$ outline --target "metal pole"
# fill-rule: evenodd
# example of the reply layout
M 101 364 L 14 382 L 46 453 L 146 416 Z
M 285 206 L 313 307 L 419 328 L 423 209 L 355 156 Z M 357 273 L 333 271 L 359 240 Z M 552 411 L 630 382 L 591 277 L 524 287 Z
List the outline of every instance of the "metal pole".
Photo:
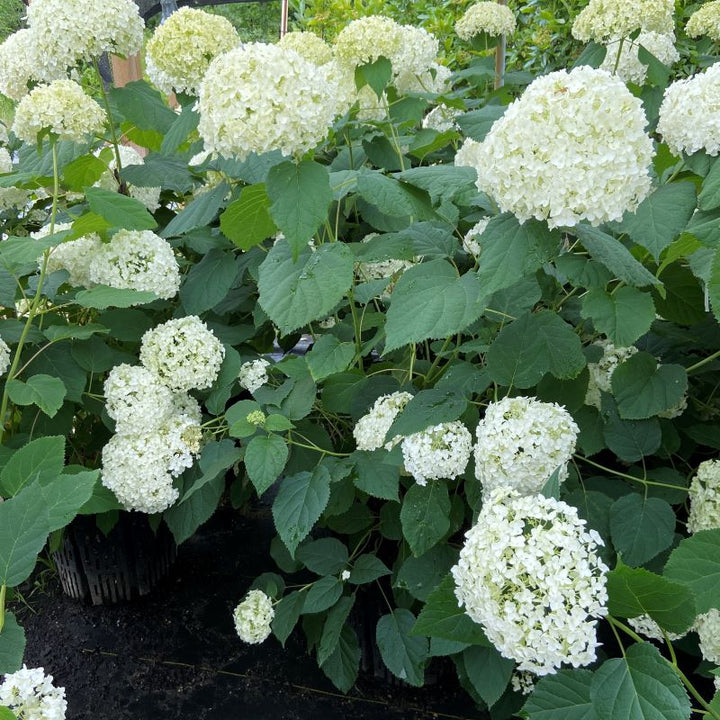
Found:
M 503 86 L 504 82 L 503 76 L 504 77 L 506 57 L 506 36 L 503 34 L 500 38 L 496 47 L 495 58 L 495 81 L 494 86 L 496 90 Z M 499 4 L 504 5 L 506 4 L 506 0 L 496 0 Z
M 289 0 L 282 0 L 281 5 L 281 18 L 280 33 L 280 37 L 283 37 L 288 31 L 289 4 Z

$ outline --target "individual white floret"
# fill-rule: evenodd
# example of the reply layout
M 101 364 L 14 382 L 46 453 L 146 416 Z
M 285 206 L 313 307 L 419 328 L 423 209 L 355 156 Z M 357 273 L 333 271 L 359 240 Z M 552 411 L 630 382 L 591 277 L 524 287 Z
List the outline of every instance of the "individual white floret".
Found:
M 259 644 L 268 638 L 271 633 L 271 624 L 275 615 L 271 598 L 262 591 L 257 589 L 249 591 L 244 600 L 237 605 L 233 613 L 235 628 L 240 639 L 249 644 Z
M 268 379 L 267 369 L 270 365 L 269 361 L 262 358 L 256 360 L 243 363 L 238 374 L 238 381 L 240 386 L 252 393 L 267 383 Z
M 471 618 L 482 625 L 486 635 L 502 655 L 517 661 L 519 671 L 528 671 L 540 676 L 553 673 L 566 663 L 578 668 L 593 662 L 596 657 L 596 621 L 607 613 L 606 567 L 598 555 L 602 540 L 594 530 L 586 530 L 584 520 L 579 519 L 576 509 L 559 500 L 538 495 L 525 497 L 506 487 L 496 489 L 485 500 L 475 525 L 466 534 L 458 562 L 452 569 L 457 600 Z
M 690 508 L 688 516 L 687 528 L 690 533 L 720 528 L 720 460 L 708 460 L 700 463 L 689 488 L 689 498 Z
M 512 34 L 516 27 L 516 21 L 513 13 L 507 6 L 491 1 L 489 2 L 478 2 L 469 7 L 455 25 L 455 31 L 460 39 L 467 41 L 473 37 L 485 33 L 492 37 Z
M 572 29 L 573 36 L 582 42 L 592 41 L 603 43 L 613 39 L 628 37 L 637 30 L 651 31 L 668 34 L 674 30 L 674 15 L 675 5 L 674 0 L 634 0 L 630 3 L 625 0 L 591 0 L 576 17 Z
M 639 52 L 641 46 L 647 50 L 664 65 L 670 66 L 679 60 L 680 55 L 676 48 L 674 34 L 665 34 L 654 32 L 643 32 L 634 40 L 627 38 L 623 39 L 621 48 L 619 40 L 615 40 L 607 44 L 607 53 L 600 67 L 610 72 L 614 72 L 624 81 L 642 85 L 645 81 L 647 73 L 647 66 L 640 61 Z M 617 56 L 620 51 L 619 62 Z
M 43 667 L 30 669 L 24 666 L 21 670 L 6 674 L 3 681 L 0 685 L 0 706 L 6 706 L 19 720 L 65 720 L 67 708 L 67 703 L 65 697 L 65 688 L 53 686 L 53 675 L 45 675 Z
M 472 451 L 472 435 L 460 421 L 454 421 L 433 426 L 404 438 L 401 445 L 405 470 L 411 474 L 419 485 L 427 485 L 427 480 L 444 478 L 453 479 L 464 472 Z
M 401 440 L 400 435 L 385 444 L 385 437 L 396 417 L 413 397 L 409 392 L 395 392 L 388 395 L 384 395 L 377 399 L 369 412 L 358 420 L 353 430 L 353 435 L 356 441 L 357 449 L 371 451 L 379 448 L 385 445 L 388 450 Z

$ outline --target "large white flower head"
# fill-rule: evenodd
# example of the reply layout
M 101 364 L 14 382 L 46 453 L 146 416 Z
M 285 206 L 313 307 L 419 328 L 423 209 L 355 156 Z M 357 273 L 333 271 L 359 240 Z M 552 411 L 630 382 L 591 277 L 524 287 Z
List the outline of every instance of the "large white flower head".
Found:
M 158 375 L 162 382 L 172 389 L 179 391 L 187 391 L 191 389 L 204 389 L 210 387 L 217 377 L 225 354 L 225 348 L 210 329 L 196 316 L 187 316 L 182 318 L 172 319 L 148 331 L 143 335 L 140 353 L 140 360 L 145 367 Z
M 690 78 L 673 82 L 666 90 L 660 108 L 657 129 L 664 141 L 675 155 L 683 153 L 690 155 L 701 149 L 711 156 L 716 156 L 720 151 L 720 63 L 717 63 Z
M 38 132 L 49 131 L 62 140 L 82 142 L 89 136 L 97 134 L 101 131 L 105 123 L 105 114 L 99 104 L 89 97 L 77 83 L 68 79 L 59 79 L 47 85 L 38 86 L 22 99 L 17 107 L 12 129 L 18 138 L 32 144 L 36 143 Z
M 224 17 L 188 7 L 183 7 L 175 12 L 156 29 L 146 48 L 146 71 L 151 81 L 162 91 L 168 94 L 173 91 L 197 94 L 199 86 L 212 60 L 216 57 L 236 47 L 239 43 L 239 36 L 233 25 Z
M 320 37 L 313 32 L 301 31 L 288 32 L 276 43 L 283 48 L 290 49 L 296 52 L 307 60 L 318 66 L 324 65 L 332 61 L 333 57 L 333 51 L 331 46 Z
M 53 686 L 53 676 L 44 674 L 43 668 L 36 668 L 30 669 L 25 666 L 20 670 L 6 674 L 4 680 L 0 685 L 0 705 L 9 708 L 20 720 L 65 720 L 67 708 L 64 688 Z
M 720 0 L 713 0 L 704 4 L 691 15 L 686 25 L 686 32 L 689 37 L 694 38 L 705 35 L 716 41 L 720 41 Z
M 681 57 L 675 46 L 675 38 L 673 33 L 667 34 L 647 31 L 640 33 L 635 41 L 628 38 L 623 39 L 621 48 L 619 40 L 612 41 L 607 44 L 607 51 L 601 67 L 609 72 L 615 72 L 624 81 L 642 85 L 645 81 L 648 67 L 639 60 L 639 50 L 641 46 L 647 50 L 663 64 L 671 67 Z M 619 50 L 621 58 L 616 58 Z
M 475 475 L 482 485 L 485 498 L 496 488 L 507 485 L 524 495 L 539 493 L 554 471 L 559 467 L 559 483 L 567 478 L 567 464 L 574 451 L 579 428 L 565 408 L 555 403 L 546 403 L 530 397 L 517 396 L 505 398 L 489 405 L 477 428 L 477 443 L 475 447 Z
M 104 244 L 97 234 L 93 233 L 74 240 L 64 242 L 54 247 L 48 259 L 46 271 L 50 273 L 60 270 L 66 270 L 69 274 L 67 281 L 70 285 L 89 288 L 95 285 L 90 276 L 90 263 L 97 254 L 102 251 Z M 60 231 L 62 225 L 56 225 L 56 232 Z M 68 223 L 67 228 L 72 227 Z
M 109 243 L 103 244 L 91 260 L 88 271 L 91 282 L 107 285 L 111 287 L 153 292 L 161 298 L 169 299 L 175 296 L 179 289 L 181 279 L 178 265 L 173 249 L 167 241 L 149 230 L 140 231 L 120 230 L 114 235 Z
M 379 448 L 385 445 L 388 450 L 399 442 L 401 438 L 399 436 L 386 443 L 384 438 L 397 416 L 412 398 L 412 394 L 405 392 L 394 392 L 394 393 L 382 396 L 377 399 L 368 413 L 359 419 L 353 429 L 353 435 L 357 445 L 357 449 L 371 451 Z
M 495 489 L 485 501 L 474 527 L 469 530 L 457 564 L 452 569 L 459 604 L 474 621 L 482 625 L 488 638 L 503 655 L 516 661 L 520 670 L 542 675 L 554 673 L 565 663 L 577 667 L 594 662 L 596 654 L 596 620 L 607 613 L 606 567 L 598 555 L 598 547 L 604 543 L 595 530 L 587 530 L 576 509 L 559 500 L 539 496 L 521 496 L 511 488 Z
M 28 83 L 35 79 L 37 74 L 35 62 L 35 39 L 30 30 L 26 29 L 21 29 L 8 37 L 0 46 L 0 92 L 13 100 L 19 100 L 28 93 Z
M 138 5 L 132 0 L 33 0 L 27 10 L 27 22 L 37 44 L 38 72 L 43 79 L 49 81 L 64 77 L 68 69 L 77 65 L 80 60 L 91 61 L 105 52 L 126 56 L 137 54 L 143 45 L 144 22 L 139 14 Z
M 612 393 L 611 380 L 615 369 L 626 360 L 638 352 L 637 348 L 633 346 L 627 347 L 617 347 L 608 340 L 601 340 L 594 343 L 603 349 L 603 354 L 597 363 L 588 363 L 589 379 L 585 400 L 585 404 L 601 408 L 601 392 Z
M 186 393 L 174 393 L 172 408 L 166 419 L 158 428 L 159 436 L 164 443 L 167 450 L 167 468 L 172 476 L 179 475 L 184 469 L 192 467 L 195 459 L 201 451 L 202 432 L 201 425 L 201 412 L 199 404 L 196 399 Z
M 198 104 L 200 115 L 199 131 L 208 150 L 243 159 L 252 151 L 259 154 L 279 149 L 286 156 L 300 156 L 323 141 L 338 112 L 338 79 L 327 67 L 314 65 L 291 49 L 260 43 L 250 43 L 218 57 L 212 62 L 200 86 Z
M 674 30 L 674 0 L 634 0 L 630 3 L 625 0 L 590 0 L 589 4 L 576 16 L 572 29 L 573 36 L 583 42 L 593 41 L 603 43 L 616 38 L 625 38 L 638 29 L 668 34 Z
M 261 590 L 255 589 L 249 591 L 245 598 L 234 609 L 233 615 L 236 632 L 242 641 L 251 644 L 259 644 L 268 638 L 271 633 L 271 624 L 275 614 L 271 598 Z
M 5 341 L 0 337 L 0 376 L 4 375 L 10 366 L 11 350 Z
M 468 8 L 460 19 L 455 23 L 455 31 L 459 38 L 466 41 L 482 33 L 492 36 L 511 35 L 516 29 L 516 20 L 514 14 L 509 8 L 496 2 L 489 1 L 476 3 Z
M 477 187 L 495 200 L 503 211 L 511 211 L 521 223 L 532 217 L 547 221 L 549 227 L 573 226 L 585 219 L 594 225 L 621 218 L 626 211 L 635 209 L 650 191 L 651 182 L 648 169 L 654 153 L 652 141 L 645 131 L 646 119 L 641 101 L 633 96 L 622 81 L 602 70 L 581 66 L 569 71 L 562 70 L 537 78 L 494 124 L 483 142 L 463 152 L 462 165 L 472 161 L 478 176 Z
M 161 187 L 143 187 L 127 184 L 127 190 L 130 196 L 141 202 L 152 212 L 158 209 L 160 204 L 159 200 L 161 191 Z M 106 170 L 95 185 L 112 191 L 119 191 L 119 183 L 114 172 L 118 166 L 114 151 Z M 144 165 L 144 158 L 133 147 L 120 144 L 118 148 L 122 168 L 134 165 Z
M 453 479 L 464 472 L 472 451 L 472 435 L 460 421 L 454 421 L 433 426 L 404 438 L 401 445 L 405 470 L 411 474 L 419 485 L 426 485 L 429 479 Z
M 699 641 L 699 645 L 703 658 L 714 665 L 720 665 L 720 610 L 713 608 L 706 613 L 699 615 L 696 619 L 693 628 L 698 635 Z
M 271 363 L 262 357 L 256 360 L 243 363 L 238 374 L 238 381 L 240 386 L 252 393 L 267 383 L 268 379 L 267 369 Z
M 700 463 L 689 488 L 690 511 L 688 517 L 687 528 L 690 533 L 720 528 L 720 460 L 708 460 Z

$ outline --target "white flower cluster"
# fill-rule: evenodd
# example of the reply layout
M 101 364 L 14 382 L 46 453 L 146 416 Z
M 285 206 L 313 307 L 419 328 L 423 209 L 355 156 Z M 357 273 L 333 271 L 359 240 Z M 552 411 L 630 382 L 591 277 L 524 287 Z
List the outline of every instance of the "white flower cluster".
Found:
M 466 41 L 477 35 L 484 33 L 492 37 L 512 34 L 516 28 L 516 20 L 514 14 L 507 6 L 491 1 L 475 3 L 469 7 L 455 25 L 455 31 L 459 38 Z
M 321 38 L 313 32 L 301 31 L 287 32 L 277 43 L 281 47 L 292 50 L 314 64 L 319 66 L 327 64 L 333 60 L 333 51 L 331 46 Z
M 292 50 L 261 43 L 251 43 L 214 58 L 199 88 L 200 134 L 208 150 L 243 159 L 251 152 L 260 154 L 277 149 L 287 156 L 298 156 L 315 146 L 325 138 L 336 114 L 341 111 L 338 104 L 338 78 L 325 66 L 314 65 Z
M 433 129 L 440 133 L 448 131 L 456 127 L 455 119 L 462 113 L 456 108 L 448 107 L 442 103 L 431 110 L 424 118 L 422 122 L 422 127 L 428 129 Z
M 504 657 L 515 659 L 519 670 L 542 675 L 553 673 L 563 664 L 568 663 L 575 667 L 586 665 L 594 661 L 596 656 L 596 620 L 607 613 L 606 568 L 596 552 L 603 542 L 595 530 L 585 530 L 585 521 L 579 519 L 576 509 L 561 501 L 541 496 L 522 496 L 507 487 L 494 490 L 484 503 L 475 526 L 469 530 L 457 564 L 452 569 L 457 600 L 471 618 L 482 625 L 487 636 Z
M 532 693 L 535 687 L 536 678 L 532 673 L 526 672 L 520 672 L 514 671 L 511 677 L 511 685 L 514 691 L 521 693 L 524 695 L 528 695 Z
M 256 360 L 242 363 L 238 376 L 238 381 L 240 386 L 252 393 L 267 383 L 268 379 L 267 369 L 271 363 L 262 357 Z
M 211 330 L 196 316 L 187 316 L 182 318 L 172 319 L 148 331 L 143 335 L 140 353 L 140 359 L 143 365 L 157 375 L 161 381 L 174 391 L 186 392 L 191 389 L 205 389 L 210 387 L 217 377 L 226 350 Z
M 720 0 L 712 0 L 703 5 L 691 15 L 686 25 L 686 32 L 689 37 L 694 38 L 705 35 L 716 41 L 720 40 Z
M 239 37 L 233 25 L 224 17 L 188 7 L 183 7 L 176 11 L 157 28 L 146 46 L 146 72 L 153 84 L 166 94 L 176 91 L 195 95 L 212 59 L 236 47 L 239 43 Z
M 466 234 L 463 238 L 462 245 L 464 250 L 470 255 L 477 260 L 479 257 L 481 250 L 480 246 L 476 238 L 482 235 L 490 221 L 490 217 L 481 218 Z
M 36 72 L 35 57 L 35 40 L 30 30 L 26 29 L 21 29 L 8 37 L 0 46 L 0 92 L 11 99 L 18 101 L 28 93 L 28 84 L 34 80 Z
M 161 187 L 141 187 L 128 184 L 127 189 L 130 196 L 143 203 L 152 213 L 159 208 L 159 200 L 161 191 Z M 117 166 L 117 162 L 113 151 L 113 156 L 108 165 L 108 169 L 101 177 L 95 185 L 107 190 L 119 191 L 119 184 L 114 172 Z M 122 168 L 134 165 L 144 165 L 144 159 L 133 147 L 120 144 L 118 148 Z
M 720 610 L 713 608 L 706 613 L 699 615 L 695 620 L 693 628 L 698 635 L 699 641 L 699 645 L 703 658 L 710 663 L 716 665 L 720 665 Z
M 60 270 L 65 270 L 70 274 L 67 281 L 70 285 L 89 288 L 95 286 L 90 277 L 90 264 L 98 253 L 102 251 L 103 243 L 97 234 L 93 233 L 77 239 L 61 243 L 52 249 L 46 267 L 48 274 Z M 55 233 L 72 228 L 70 223 L 63 223 L 55 226 Z
M 167 241 L 149 230 L 139 231 L 119 230 L 108 243 L 102 243 L 90 260 L 88 267 L 88 278 L 92 283 L 107 285 L 114 288 L 153 292 L 161 298 L 170 299 L 178 293 L 181 279 L 179 268 L 173 249 Z
M 405 470 L 411 474 L 419 485 L 425 486 L 428 479 L 453 479 L 464 472 L 472 451 L 472 435 L 460 420 L 432 426 L 422 431 L 403 438 L 401 446 Z
M 588 363 L 589 379 L 585 400 L 585 404 L 601 408 L 601 392 L 612 393 L 611 380 L 616 367 L 638 352 L 635 346 L 625 347 L 617 347 L 608 340 L 601 340 L 593 343 L 603 348 L 603 356 L 595 363 Z
M 0 337 L 0 376 L 4 375 L 8 369 L 10 365 L 11 349 L 4 340 Z
M 64 688 L 53 686 L 53 676 L 44 674 L 43 668 L 28 669 L 24 665 L 21 670 L 6 675 L 4 680 L 0 686 L 0 705 L 9 708 L 20 720 L 65 720 L 67 708 Z
M 406 269 L 414 265 L 414 261 L 409 261 L 390 258 L 386 260 L 370 262 L 362 262 L 357 264 L 356 271 L 358 278 L 364 281 L 389 278 L 400 274 Z M 369 233 L 363 238 L 362 242 L 367 243 L 373 238 L 378 236 L 378 233 Z
M 99 134 L 105 122 L 105 114 L 101 107 L 83 91 L 80 85 L 70 79 L 59 79 L 47 85 L 38 86 L 22 99 L 16 109 L 12 130 L 18 138 L 32 144 L 36 143 L 38 132 L 49 131 L 62 140 L 82 142 L 90 135 Z
M 622 48 L 618 39 L 607 43 L 607 51 L 601 67 L 609 72 L 615 72 L 624 81 L 642 85 L 645 81 L 648 67 L 639 60 L 639 50 L 642 46 L 661 62 L 669 67 L 679 60 L 680 55 L 675 46 L 675 38 L 673 33 L 667 34 L 647 31 L 641 33 L 634 41 L 629 38 L 622 39 Z M 616 58 L 620 51 L 620 59 Z
M 262 591 L 257 589 L 249 591 L 244 600 L 237 605 L 233 613 L 235 628 L 240 639 L 249 644 L 259 644 L 268 638 L 271 632 L 271 624 L 275 614 L 271 598 Z
M 664 641 L 664 637 L 663 632 L 659 625 L 649 615 L 642 615 L 628 619 L 629 625 L 638 633 L 653 640 Z M 667 632 L 668 638 L 672 641 L 678 640 L 687 633 L 679 634 Z
M 666 90 L 660 107 L 657 131 L 674 154 L 679 155 L 683 152 L 690 155 L 701 149 L 711 156 L 716 156 L 720 151 L 720 86 L 720 63 L 717 63 L 690 78 L 673 82 Z
M 689 496 L 690 508 L 688 516 L 687 528 L 690 533 L 720 528 L 720 460 L 708 460 L 700 463 L 689 488 Z
M 4 210 L 16 207 L 22 208 L 26 203 L 30 195 L 28 191 L 11 185 L 10 187 L 0 188 L 0 213 Z M 0 174 L 10 173 L 13 168 L 12 158 L 8 150 L 4 147 L 0 147 Z
M 477 428 L 477 443 L 475 447 L 475 473 L 483 488 L 484 498 L 500 486 L 508 486 L 523 495 L 538 493 L 555 470 L 560 467 L 559 481 L 563 482 L 567 476 L 567 464 L 574 451 L 579 428 L 565 408 L 555 403 L 546 403 L 530 397 L 505 397 L 497 403 L 491 403 Z
M 369 412 L 358 420 L 353 430 L 353 435 L 356 441 L 357 449 L 371 451 L 379 448 L 385 445 L 386 449 L 392 449 L 401 439 L 400 435 L 385 444 L 385 436 L 398 415 L 412 398 L 412 394 L 405 392 L 395 392 L 388 395 L 384 395 L 377 399 Z
M 651 182 L 648 169 L 653 156 L 653 143 L 644 130 L 647 122 L 641 102 L 631 94 L 623 82 L 604 71 L 582 66 L 569 71 L 562 70 L 537 78 L 494 124 L 482 143 L 467 145 L 456 164 L 470 164 L 478 173 L 477 188 L 491 196 L 503 211 L 511 211 L 522 222 L 532 217 L 548 222 L 549 227 L 573 226 L 584 219 L 595 225 L 611 220 L 619 220 L 626 211 L 635 209 L 650 191 Z
M 614 39 L 625 38 L 638 29 L 667 34 L 674 30 L 674 0 L 635 0 L 631 3 L 624 0 L 590 0 L 589 4 L 576 16 L 572 29 L 573 36 L 583 42 L 592 41 L 604 43 Z

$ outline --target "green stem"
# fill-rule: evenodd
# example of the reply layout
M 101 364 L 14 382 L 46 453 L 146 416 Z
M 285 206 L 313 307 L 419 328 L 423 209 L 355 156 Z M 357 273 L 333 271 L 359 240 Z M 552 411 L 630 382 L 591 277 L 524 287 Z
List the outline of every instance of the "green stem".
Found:
M 646 642 L 639 635 L 628 626 L 609 614 L 606 618 L 612 627 L 616 627 L 620 629 L 625 633 L 631 637 L 634 641 L 639 643 Z
M 651 486 L 668 488 L 685 492 L 688 491 L 686 487 L 639 478 L 599 464 L 582 455 L 576 454 L 572 456 L 577 460 L 580 460 L 596 468 L 627 480 L 643 484 L 645 486 Z
M 5 618 L 5 612 L 6 590 L 6 584 L 3 583 L 0 587 L 0 634 L 4 628 Z
M 116 162 L 116 169 L 118 173 L 122 170 L 122 164 L 119 151 L 119 141 L 114 124 L 107 94 L 105 88 L 104 80 L 101 74 L 97 59 L 94 60 L 94 65 L 99 81 L 102 97 L 109 123 Z
M 717 351 L 702 360 L 685 369 L 688 374 L 689 374 L 720 357 L 720 351 Z
M 433 373 L 435 370 L 438 364 L 442 359 L 442 355 L 448 346 L 452 339 L 452 337 L 445 338 L 445 340 L 439 352 L 428 370 L 425 375 L 425 385 L 429 384 L 432 378 Z
M 351 453 L 337 453 L 318 446 L 313 443 L 309 439 L 298 433 L 296 433 L 299 437 L 306 441 L 306 443 L 301 443 L 296 441 L 290 437 L 290 433 L 288 433 L 287 442 L 292 445 L 306 449 L 312 450 L 322 454 L 340 458 L 349 457 Z
M 612 74 L 616 76 L 617 72 L 625 38 L 621 38 L 619 41 L 617 54 L 614 65 Z

